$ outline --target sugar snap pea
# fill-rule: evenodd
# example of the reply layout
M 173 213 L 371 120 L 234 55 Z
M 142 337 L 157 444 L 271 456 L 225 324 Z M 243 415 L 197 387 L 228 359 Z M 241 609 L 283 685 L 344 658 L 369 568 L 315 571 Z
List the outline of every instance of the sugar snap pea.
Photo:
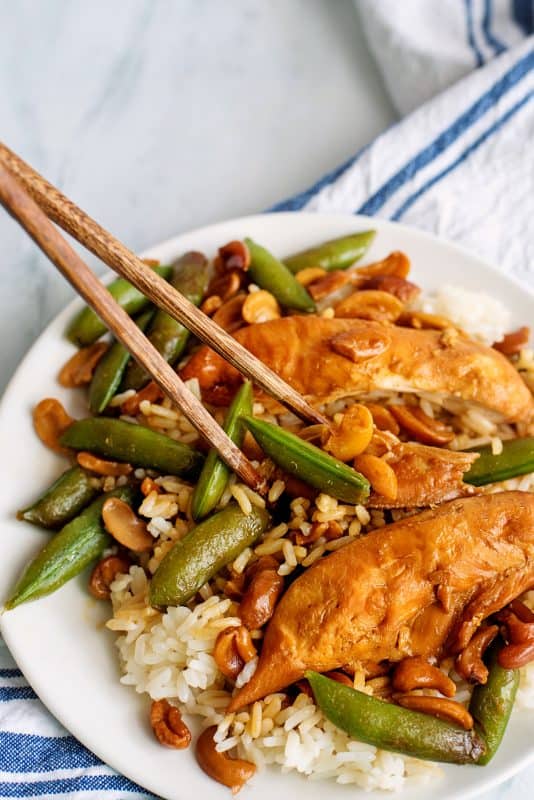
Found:
M 79 467 L 73 467 L 61 475 L 45 492 L 35 503 L 17 513 L 17 518 L 47 529 L 59 528 L 71 520 L 96 497 L 98 491 L 92 484 L 89 474 Z
M 188 445 L 178 442 L 165 435 L 143 426 L 112 418 L 96 417 L 76 421 L 66 431 L 61 438 L 61 446 L 86 451 L 108 458 L 129 463 L 139 467 L 149 468 L 170 474 L 190 478 L 198 477 L 203 461 L 203 456 Z
M 208 284 L 208 262 L 205 256 L 199 252 L 193 251 L 187 253 L 173 263 L 173 273 L 170 281 L 171 285 L 196 306 L 200 305 Z M 158 310 L 155 315 L 148 329 L 147 337 L 169 364 L 174 364 L 182 355 L 190 336 L 190 332 L 182 325 L 162 310 Z M 122 390 L 133 389 L 138 390 L 149 381 L 150 376 L 135 360 L 131 360 L 124 376 Z
M 191 512 L 195 520 L 201 519 L 213 510 L 219 501 L 227 484 L 231 470 L 220 457 L 217 451 L 212 448 L 208 454 L 192 497 Z M 252 386 L 250 381 L 246 381 L 237 392 L 232 403 L 229 408 L 224 423 L 223 428 L 233 442 L 240 448 L 244 437 L 245 429 L 240 417 L 252 414 Z
M 305 674 L 311 686 L 316 703 L 331 722 L 357 740 L 384 749 L 409 755 L 420 759 L 461 764 L 478 762 L 485 749 L 484 743 L 476 733 L 456 727 L 429 715 L 406 709 L 392 703 L 383 701 L 328 678 L 316 672 L 309 671 Z
M 270 292 L 278 301 L 284 307 L 305 312 L 315 312 L 315 303 L 305 288 L 295 278 L 290 270 L 267 250 L 249 238 L 245 238 L 245 243 L 249 249 L 251 260 L 249 270 L 249 274 L 253 282 L 262 288 Z
M 247 547 L 257 540 L 269 523 L 269 515 L 265 509 L 254 507 L 249 515 L 245 515 L 235 503 L 231 503 L 221 511 L 207 518 L 190 531 L 183 539 L 179 540 L 164 558 L 151 579 L 149 594 L 151 605 L 180 605 L 186 603 L 200 588 L 224 566 L 231 562 Z
M 464 481 L 477 486 L 485 485 L 489 483 L 505 480 L 529 473 L 534 471 L 534 437 L 526 437 L 504 441 L 502 452 L 497 455 L 493 455 L 491 447 L 476 448 L 476 452 L 480 454 L 469 470 L 464 476 Z
M 317 447 L 276 425 L 249 416 L 242 418 L 261 448 L 275 463 L 288 473 L 297 477 L 313 487 L 345 502 L 357 504 L 365 501 L 369 494 L 370 485 L 365 477 L 349 466 L 334 458 Z
M 362 257 L 369 247 L 375 236 L 375 230 L 369 230 L 341 237 L 327 241 L 322 244 L 297 253 L 284 259 L 284 263 L 292 273 L 296 273 L 306 268 L 319 267 L 327 271 L 346 269 Z
M 27 601 L 36 599 L 54 591 L 78 574 L 102 553 L 113 541 L 104 528 L 101 517 L 102 506 L 108 497 L 119 497 L 130 504 L 134 501 L 134 491 L 128 487 L 122 487 L 100 497 L 53 536 L 26 568 L 6 605 L 6 609 L 11 609 Z
M 493 758 L 503 738 L 513 706 L 519 683 L 519 669 L 505 669 L 498 664 L 498 654 L 503 645 L 503 641 L 498 638 L 493 643 L 485 655 L 485 661 L 489 669 L 487 682 L 476 686 L 470 700 L 469 710 L 475 721 L 475 729 L 486 745 L 486 751 L 479 758 L 477 763 L 484 766 Z
M 107 329 L 105 325 L 91 308 L 86 306 L 74 317 L 67 328 L 66 335 L 69 340 L 80 347 L 90 345 L 104 334 Z M 149 304 L 149 300 L 136 288 L 124 279 L 120 278 L 111 282 L 107 287 L 108 291 L 128 314 L 133 315 L 141 311 Z M 166 279 L 172 274 L 172 267 L 165 265 L 153 268 L 162 277 Z
M 110 348 L 100 360 L 95 370 L 89 389 L 89 408 L 95 415 L 103 412 L 118 389 L 131 356 L 128 350 L 118 341 L 114 341 Z M 137 327 L 144 331 L 155 313 L 152 309 L 140 315 L 136 320 Z

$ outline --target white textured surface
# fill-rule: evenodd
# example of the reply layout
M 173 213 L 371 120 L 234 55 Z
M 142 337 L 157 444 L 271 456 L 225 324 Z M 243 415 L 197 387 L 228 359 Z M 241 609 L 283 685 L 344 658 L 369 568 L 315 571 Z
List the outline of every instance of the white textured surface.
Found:
M 394 113 L 365 44 L 352 0 L 233 0 L 224 3 L 213 0 L 46 0 L 0 0 L 0 80 L 1 138 L 134 249 L 139 249 L 205 223 L 261 210 L 298 191 L 355 152 L 393 120 Z M 71 295 L 70 290 L 10 219 L 1 213 L 0 306 L 0 392 L 29 344 Z

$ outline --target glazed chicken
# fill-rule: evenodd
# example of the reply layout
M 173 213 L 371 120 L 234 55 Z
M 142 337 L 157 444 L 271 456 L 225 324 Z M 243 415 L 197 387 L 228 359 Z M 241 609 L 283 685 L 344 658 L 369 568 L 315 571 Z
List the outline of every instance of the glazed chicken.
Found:
M 460 652 L 468 643 L 482 621 L 534 585 L 534 494 L 514 491 L 455 500 L 370 533 L 316 563 L 293 582 L 280 601 L 267 628 L 257 670 L 251 679 L 232 699 L 229 710 L 234 711 L 270 693 L 277 691 L 302 678 L 306 669 L 324 672 L 345 666 L 355 668 L 366 662 L 399 661 L 408 656 L 434 657 Z
M 478 453 L 453 451 L 436 447 L 401 441 L 391 433 L 383 431 L 374 435 L 372 446 L 380 454 L 387 452 L 387 462 L 395 474 L 397 482 L 397 493 L 394 500 L 372 492 L 367 502 L 368 506 L 374 508 L 413 508 L 431 506 L 459 497 L 475 493 L 475 488 L 463 482 L 463 476 L 478 457 Z
M 294 316 L 248 326 L 238 331 L 234 337 L 314 404 L 318 404 L 349 396 L 364 395 L 376 391 L 425 392 L 478 405 L 494 412 L 497 420 L 517 421 L 529 418 L 534 408 L 532 395 L 513 366 L 501 353 L 470 338 L 455 329 L 442 331 L 414 329 L 357 319 L 328 319 L 309 316 Z M 207 347 L 202 347 L 192 357 L 181 372 L 183 379 L 198 378 L 204 399 L 209 402 L 227 404 L 241 381 L 240 373 Z

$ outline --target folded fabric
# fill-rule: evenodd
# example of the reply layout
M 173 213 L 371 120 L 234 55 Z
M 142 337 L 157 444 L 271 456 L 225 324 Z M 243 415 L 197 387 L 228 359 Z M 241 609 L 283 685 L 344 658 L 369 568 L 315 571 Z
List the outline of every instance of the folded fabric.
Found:
M 369 45 L 381 70 L 393 103 L 403 116 L 471 71 L 518 44 L 528 35 L 534 33 L 534 4 L 530 0 L 417 0 L 355 0 Z
M 534 282 L 534 242 L 529 230 L 534 213 L 534 42 L 510 26 L 506 42 L 513 45 L 514 38 L 522 42 L 475 71 L 389 129 L 359 153 L 304 192 L 276 206 L 274 210 L 299 210 L 369 214 L 409 223 L 462 243 L 518 277 Z M 118 800 L 153 797 L 128 780 L 114 773 L 54 721 L 25 681 L 5 647 L 0 647 L 0 798 L 92 798 Z M 390 31 L 389 38 L 376 36 L 377 59 L 389 45 L 391 49 L 382 65 L 391 91 L 399 94 L 399 108 L 411 107 L 408 98 L 426 97 L 433 87 L 445 85 L 479 63 L 471 50 L 468 60 L 457 7 L 449 18 L 439 7 L 453 8 L 456 4 L 427 0 L 381 1 L 361 0 L 361 8 L 371 40 L 375 30 Z M 410 47 L 418 67 L 403 85 L 394 81 L 394 74 L 404 70 Z M 433 7 L 412 30 L 403 18 L 409 6 L 421 10 L 423 6 Z M 426 37 L 431 27 L 439 37 L 426 51 Z M 432 64 L 433 80 L 423 81 L 425 65 Z M 489 44 L 481 56 L 481 63 L 490 51 Z M 447 42 L 458 45 L 452 51 Z M 462 32 L 462 43 L 455 42 Z M 491 30 L 497 33 L 496 20 Z
M 414 225 L 464 245 L 518 278 L 534 282 L 534 239 L 530 233 L 534 208 L 534 48 L 534 37 L 528 37 L 521 45 L 503 54 L 486 66 L 475 71 L 394 125 L 348 161 L 302 193 L 275 206 L 273 210 L 299 210 L 366 214 Z

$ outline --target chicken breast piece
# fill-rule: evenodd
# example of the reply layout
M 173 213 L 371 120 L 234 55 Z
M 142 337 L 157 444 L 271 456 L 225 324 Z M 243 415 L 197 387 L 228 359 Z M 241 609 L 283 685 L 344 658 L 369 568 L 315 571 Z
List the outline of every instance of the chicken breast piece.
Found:
M 463 482 L 463 476 L 478 457 L 478 453 L 452 451 L 447 449 L 400 441 L 390 434 L 386 437 L 382 432 L 381 437 L 387 444 L 387 462 L 394 472 L 397 480 L 397 494 L 394 501 L 372 491 L 367 504 L 370 508 L 412 508 L 432 506 L 455 498 L 476 493 L 476 488 Z
M 266 631 L 257 670 L 249 682 L 232 699 L 228 710 L 233 711 L 268 694 L 282 689 L 302 677 L 306 669 L 324 672 L 346 666 L 355 667 L 364 662 L 398 661 L 408 656 L 432 657 L 456 652 L 466 646 L 482 620 L 534 585 L 534 493 L 504 492 L 497 494 L 459 499 L 372 532 L 316 563 L 293 582 L 279 603 Z
M 532 395 L 515 369 L 501 353 L 470 338 L 454 329 L 443 331 L 407 328 L 363 320 L 327 319 L 314 316 L 294 316 L 248 326 L 235 333 L 236 339 L 276 372 L 312 403 L 318 404 L 349 396 L 361 396 L 378 390 L 391 391 L 425 392 L 478 405 L 494 412 L 497 419 L 511 421 L 523 420 L 530 417 L 534 408 Z M 184 379 L 197 377 L 206 401 L 226 404 L 241 381 L 240 373 L 208 348 L 203 346 L 192 357 L 181 373 Z

